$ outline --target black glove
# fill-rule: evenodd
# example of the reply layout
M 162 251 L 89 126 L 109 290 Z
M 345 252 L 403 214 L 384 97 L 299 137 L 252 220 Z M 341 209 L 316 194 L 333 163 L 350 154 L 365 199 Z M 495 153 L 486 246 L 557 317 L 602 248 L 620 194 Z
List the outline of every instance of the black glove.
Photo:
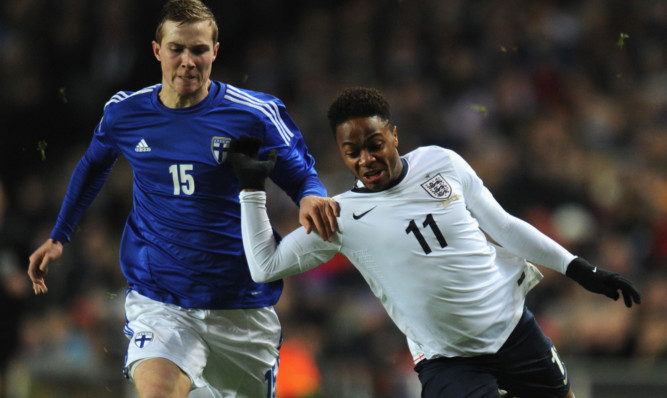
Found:
M 618 300 L 619 296 L 618 290 L 621 290 L 625 304 L 628 308 L 632 306 L 633 302 L 641 304 L 641 293 L 634 287 L 632 283 L 618 274 L 592 265 L 585 259 L 577 257 L 569 265 L 565 275 L 579 283 L 583 287 L 592 292 L 606 295 L 614 300 Z
M 275 149 L 270 151 L 267 160 L 261 160 L 257 159 L 257 155 L 262 142 L 259 138 L 243 135 L 238 139 L 234 139 L 230 142 L 229 153 L 229 159 L 239 180 L 239 189 L 253 189 L 264 190 L 264 182 L 274 168 L 277 157 L 277 153 Z

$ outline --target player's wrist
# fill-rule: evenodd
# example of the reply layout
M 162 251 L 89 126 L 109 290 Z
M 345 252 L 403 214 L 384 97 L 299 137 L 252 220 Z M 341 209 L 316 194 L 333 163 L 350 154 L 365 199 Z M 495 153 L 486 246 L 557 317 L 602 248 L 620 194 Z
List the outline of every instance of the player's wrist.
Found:
M 59 239 L 53 238 L 49 238 L 49 242 L 52 244 L 56 245 L 63 246 L 65 242 Z
M 264 184 L 264 178 L 255 178 L 247 176 L 247 175 L 243 177 L 239 174 L 239 191 L 265 191 Z
M 243 190 L 239 192 L 239 199 L 241 203 L 251 203 L 266 204 L 266 192 L 258 190 L 250 191 Z
M 580 257 L 575 257 L 569 264 L 566 270 L 565 275 L 570 278 L 576 281 L 579 281 L 594 273 L 595 267 L 586 260 Z

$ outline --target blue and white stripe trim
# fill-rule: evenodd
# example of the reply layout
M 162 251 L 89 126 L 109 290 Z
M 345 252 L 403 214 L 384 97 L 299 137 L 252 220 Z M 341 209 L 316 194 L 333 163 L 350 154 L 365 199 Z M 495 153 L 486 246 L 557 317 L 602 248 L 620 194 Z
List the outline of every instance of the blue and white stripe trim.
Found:
M 275 102 L 271 101 L 263 101 L 231 85 L 227 85 L 227 89 L 224 98 L 230 101 L 256 109 L 260 111 L 271 120 L 276 127 L 284 141 L 288 145 L 294 135 L 281 118 L 279 109 Z
M 138 91 L 129 93 L 125 91 L 120 91 L 113 96 L 105 103 L 104 108 L 106 108 L 109 104 L 114 103 L 121 102 L 124 100 L 133 96 L 145 93 L 151 92 L 159 85 L 152 85 L 154 86 L 147 87 Z
M 123 333 L 130 339 L 134 336 L 134 332 L 129 326 L 129 321 L 127 317 L 127 315 L 124 316 L 125 320 L 125 325 L 123 329 Z M 132 288 L 127 288 L 125 292 L 125 299 L 127 299 L 128 295 L 132 292 Z
M 133 337 L 134 333 L 134 331 L 126 324 L 123 329 L 123 333 L 130 339 Z

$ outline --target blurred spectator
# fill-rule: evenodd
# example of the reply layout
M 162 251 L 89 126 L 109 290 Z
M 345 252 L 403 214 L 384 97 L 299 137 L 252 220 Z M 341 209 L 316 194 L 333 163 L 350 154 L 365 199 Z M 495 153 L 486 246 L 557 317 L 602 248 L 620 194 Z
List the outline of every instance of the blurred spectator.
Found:
M 25 235 L 21 235 L 22 222 L 13 213 L 9 213 L 10 205 L 3 181 L 0 178 L 0 317 L 3 321 L 0 325 L 0 369 L 0 397 L 7 397 L 7 372 L 12 357 L 16 354 L 19 341 L 19 323 L 23 314 L 27 298 L 30 294 L 29 289 L 25 282 L 25 277 L 20 257 L 25 255 L 25 246 L 21 239 L 26 239 Z

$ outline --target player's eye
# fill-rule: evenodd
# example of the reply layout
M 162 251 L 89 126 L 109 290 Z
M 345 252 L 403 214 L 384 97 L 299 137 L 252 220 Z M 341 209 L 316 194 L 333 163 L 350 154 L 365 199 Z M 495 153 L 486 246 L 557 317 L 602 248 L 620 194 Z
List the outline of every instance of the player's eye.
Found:
M 201 55 L 207 52 L 210 49 L 207 47 L 196 47 L 192 49 L 192 53 L 195 55 Z
M 371 152 L 375 152 L 381 150 L 383 146 L 383 143 L 380 141 L 376 142 L 374 142 L 369 144 L 368 146 L 368 150 Z

